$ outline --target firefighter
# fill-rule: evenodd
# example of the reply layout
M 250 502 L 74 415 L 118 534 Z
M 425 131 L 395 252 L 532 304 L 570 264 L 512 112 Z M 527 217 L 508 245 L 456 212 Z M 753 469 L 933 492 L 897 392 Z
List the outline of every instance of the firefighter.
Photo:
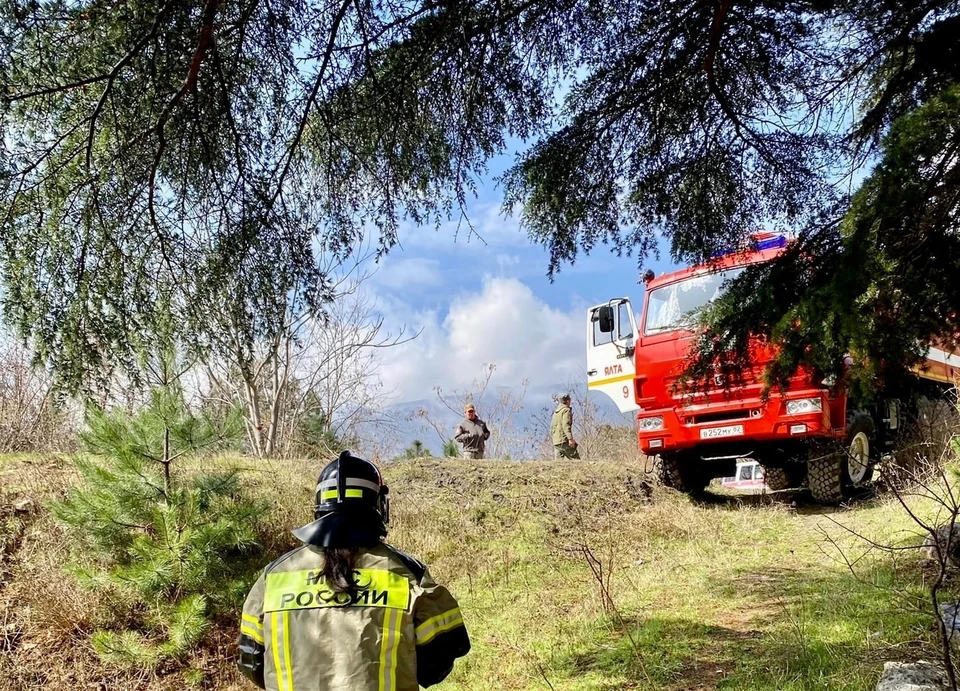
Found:
M 383 542 L 389 517 L 388 490 L 376 466 L 345 451 L 321 471 L 316 489 L 314 521 L 292 532 L 304 544 L 271 563 L 255 583 L 244 604 L 240 628 L 240 670 L 260 688 L 281 691 L 412 691 L 441 682 L 452 671 L 455 659 L 467 654 L 471 646 L 457 602 L 447 589 L 433 580 L 424 564 Z

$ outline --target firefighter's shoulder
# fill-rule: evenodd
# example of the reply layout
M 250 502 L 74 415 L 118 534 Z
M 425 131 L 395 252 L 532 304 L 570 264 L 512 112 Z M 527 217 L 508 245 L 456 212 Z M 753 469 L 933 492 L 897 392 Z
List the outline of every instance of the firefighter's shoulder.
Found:
M 308 545 L 303 545 L 284 554 L 266 566 L 263 572 L 264 576 L 276 570 L 283 565 L 283 570 L 291 568 L 292 564 L 284 564 L 292 559 L 294 564 L 298 561 L 295 557 L 301 557 L 307 552 L 311 551 Z M 317 550 L 312 551 L 317 552 Z
M 422 581 L 427 569 L 426 565 L 414 557 L 386 543 L 382 545 L 389 555 L 394 557 L 410 571 L 418 584 Z

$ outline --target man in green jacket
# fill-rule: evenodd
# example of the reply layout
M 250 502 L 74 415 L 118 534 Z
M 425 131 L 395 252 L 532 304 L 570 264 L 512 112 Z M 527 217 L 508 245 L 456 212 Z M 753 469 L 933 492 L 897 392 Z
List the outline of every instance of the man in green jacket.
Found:
M 292 532 L 304 544 L 268 565 L 252 588 L 244 605 L 240 625 L 240 669 L 258 688 L 276 691 L 413 691 L 441 682 L 452 671 L 456 659 L 468 653 L 471 644 L 457 602 L 447 589 L 433 580 L 425 565 L 384 542 L 389 514 L 388 491 L 376 466 L 345 451 L 321 471 L 316 490 L 315 521 Z
M 550 431 L 554 449 L 554 458 L 562 458 L 579 459 L 580 455 L 577 449 L 578 444 L 574 438 L 572 428 L 573 422 L 572 418 L 571 399 L 569 395 L 563 395 L 560 399 L 560 404 L 554 412 L 551 423 Z

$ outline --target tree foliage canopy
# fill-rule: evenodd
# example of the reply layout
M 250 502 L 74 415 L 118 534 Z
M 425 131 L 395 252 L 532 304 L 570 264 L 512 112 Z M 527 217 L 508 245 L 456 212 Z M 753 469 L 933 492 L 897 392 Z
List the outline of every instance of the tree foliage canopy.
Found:
M 460 213 L 487 160 L 518 141 L 530 144 L 503 179 L 506 210 L 518 208 L 530 237 L 550 249 L 550 274 L 601 243 L 646 258 L 665 235 L 674 260 L 698 263 L 762 227 L 799 231 L 802 246 L 764 279 L 791 299 L 773 302 L 753 294 L 749 311 L 716 310 L 713 335 L 763 324 L 783 346 L 795 343 L 794 312 L 803 312 L 804 334 L 830 334 L 816 356 L 786 348 L 782 366 L 864 345 L 874 356 L 894 353 L 885 324 L 910 322 L 901 344 L 913 349 L 916 338 L 952 335 L 955 295 L 945 287 L 955 260 L 950 243 L 956 232 L 956 112 L 952 89 L 960 74 L 960 3 L 956 0 L 703 0 L 522 0 L 416 1 L 212 0 L 108 3 L 97 0 L 1 0 L 0 5 L 0 125 L 4 150 L 0 178 L 5 312 L 74 385 L 100 366 L 123 360 L 171 312 L 197 334 L 204 330 L 203 307 L 216 291 L 232 290 L 260 330 L 293 299 L 318 309 L 328 289 L 317 255 L 348 252 L 359 237 L 374 234 L 382 252 L 394 245 L 401 220 L 436 224 Z M 943 270 L 919 300 L 892 282 Z M 854 170 L 879 158 L 883 161 L 856 196 L 851 194 Z M 833 267 L 857 268 L 843 279 L 829 278 Z M 862 328 L 850 320 L 873 309 Z
M 803 234 L 781 259 L 771 264 L 749 267 L 705 316 L 710 327 L 703 333 L 691 374 L 700 381 L 719 358 L 735 364 L 749 358 L 749 341 L 743 334 L 764 334 L 780 349 L 769 375 L 771 385 L 781 383 L 802 364 L 815 366 L 821 372 L 841 376 L 845 354 L 852 354 L 854 392 L 864 399 L 872 396 L 877 383 L 896 391 L 910 367 L 924 359 L 930 338 L 951 346 L 960 334 L 960 284 L 955 277 L 960 264 L 960 236 L 957 231 L 960 178 L 960 87 L 957 83 L 895 121 L 884 143 L 883 159 L 854 196 L 846 214 L 836 222 Z

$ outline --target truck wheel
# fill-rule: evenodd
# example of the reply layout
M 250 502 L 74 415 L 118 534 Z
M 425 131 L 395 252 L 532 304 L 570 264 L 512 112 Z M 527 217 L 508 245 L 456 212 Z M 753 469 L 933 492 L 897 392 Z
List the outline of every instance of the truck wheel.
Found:
M 822 504 L 830 504 L 839 503 L 843 498 L 841 456 L 829 444 L 812 444 L 807 467 L 808 483 L 810 491 L 815 501 Z
M 703 491 L 709 480 L 701 469 L 697 468 L 690 459 L 674 456 L 659 456 L 656 465 L 656 472 L 660 484 L 688 494 L 697 494 Z
M 791 481 L 791 477 L 785 468 L 764 467 L 764 481 L 768 488 L 772 491 L 784 490 L 797 485 Z
M 848 415 L 846 432 L 844 440 L 845 460 L 843 464 L 843 481 L 845 488 L 854 488 L 864 485 L 872 479 L 874 470 L 872 451 L 872 445 L 875 438 L 875 427 L 873 419 L 868 413 L 861 411 L 853 411 Z
M 855 489 L 869 482 L 873 475 L 873 460 L 871 456 L 871 448 L 875 433 L 875 426 L 870 415 L 862 411 L 852 411 L 847 417 L 847 426 L 841 448 L 837 449 L 835 444 L 825 443 L 812 445 L 808 462 L 808 481 L 813 498 L 819 503 L 837 503 L 852 494 Z

